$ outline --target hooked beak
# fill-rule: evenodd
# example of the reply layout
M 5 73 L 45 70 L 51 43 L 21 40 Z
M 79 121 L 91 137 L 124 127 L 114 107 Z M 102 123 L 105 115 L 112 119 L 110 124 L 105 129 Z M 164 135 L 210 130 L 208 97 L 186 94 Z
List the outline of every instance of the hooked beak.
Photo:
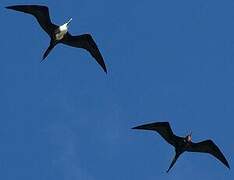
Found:
M 67 22 L 67 26 L 72 20 L 72 18 L 70 18 L 71 19 Z

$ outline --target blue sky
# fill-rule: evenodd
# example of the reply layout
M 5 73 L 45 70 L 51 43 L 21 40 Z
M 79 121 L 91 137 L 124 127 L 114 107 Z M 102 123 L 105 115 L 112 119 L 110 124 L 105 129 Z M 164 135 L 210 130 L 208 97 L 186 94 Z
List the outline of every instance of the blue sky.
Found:
M 188 179 L 225 180 L 234 178 L 232 158 L 234 147 L 233 141 L 234 111 L 234 1 L 208 0 L 157 0 L 151 1 L 69 0 L 44 1 L 26 0 L 1 0 L 1 27 L 0 96 L 0 143 L 0 179 L 11 180 L 19 179 L 30 180 L 48 179 L 53 180 L 123 180 Z M 49 6 L 52 21 L 57 24 L 62 24 L 72 17 L 73 20 L 68 30 L 73 34 L 91 33 L 96 41 L 104 57 L 108 70 L 107 76 L 89 54 L 84 50 L 58 45 L 48 57 L 45 63 L 40 63 L 44 51 L 48 46 L 49 38 L 32 16 L 4 9 L 4 7 L 13 4 L 44 4 Z M 228 159 L 231 169 L 230 171 L 209 155 L 184 153 L 168 175 L 166 171 L 174 154 L 173 148 L 164 142 L 160 136 L 152 132 L 133 131 L 130 127 L 156 121 L 169 121 L 176 134 L 184 136 L 192 130 L 194 142 L 208 138 L 214 140 Z

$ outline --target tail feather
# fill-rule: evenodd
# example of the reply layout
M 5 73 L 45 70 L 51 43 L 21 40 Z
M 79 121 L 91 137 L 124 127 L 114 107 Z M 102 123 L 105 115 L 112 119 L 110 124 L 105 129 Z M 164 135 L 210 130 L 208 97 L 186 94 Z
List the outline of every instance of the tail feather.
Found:
M 49 54 L 53 48 L 54 48 L 56 44 L 51 41 L 49 46 L 43 55 L 43 57 L 41 61 L 41 62 L 45 60 L 45 59 Z
M 167 171 L 166 170 L 167 174 L 174 165 L 177 160 L 181 154 L 182 153 L 177 152 L 176 153 Z

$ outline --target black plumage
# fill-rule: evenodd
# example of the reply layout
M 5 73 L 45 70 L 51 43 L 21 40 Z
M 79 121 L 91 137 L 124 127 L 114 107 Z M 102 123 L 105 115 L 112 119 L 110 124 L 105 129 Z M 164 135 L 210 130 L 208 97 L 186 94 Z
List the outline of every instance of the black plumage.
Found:
M 220 161 L 228 168 L 230 168 L 228 162 L 223 154 L 217 146 L 212 140 L 206 140 L 201 142 L 195 143 L 194 144 L 191 140 L 191 134 L 185 137 L 180 137 L 175 135 L 172 130 L 169 123 L 167 122 L 155 122 L 157 123 L 152 123 L 139 126 L 132 128 L 133 129 L 147 130 L 151 130 L 155 131 L 161 135 L 165 140 L 175 148 L 175 155 L 167 171 L 168 172 L 173 166 L 179 157 L 183 152 L 195 152 L 208 153 L 212 155 L 218 159 Z
M 43 55 L 43 57 L 42 61 L 48 56 L 51 51 L 58 43 L 62 43 L 70 46 L 78 48 L 82 48 L 88 51 L 96 60 L 106 73 L 107 73 L 106 64 L 105 66 L 104 60 L 95 42 L 90 34 L 85 34 L 77 36 L 73 36 L 68 32 L 66 32 L 62 38 L 63 39 L 58 39 L 56 38 L 56 34 L 60 32 L 59 26 L 52 23 L 50 18 L 49 11 L 48 7 L 39 5 L 16 5 L 12 6 L 9 6 L 5 8 L 10 9 L 30 14 L 34 16 L 37 20 L 40 25 L 46 33 L 50 36 L 51 40 L 49 46 Z

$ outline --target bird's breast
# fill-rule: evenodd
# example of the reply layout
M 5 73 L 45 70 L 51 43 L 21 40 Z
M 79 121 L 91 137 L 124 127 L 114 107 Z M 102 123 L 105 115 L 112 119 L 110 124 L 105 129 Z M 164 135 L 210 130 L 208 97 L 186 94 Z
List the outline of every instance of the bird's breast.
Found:
M 61 40 L 67 32 L 68 31 L 67 27 L 63 26 L 60 26 L 55 32 L 55 36 L 56 40 Z

